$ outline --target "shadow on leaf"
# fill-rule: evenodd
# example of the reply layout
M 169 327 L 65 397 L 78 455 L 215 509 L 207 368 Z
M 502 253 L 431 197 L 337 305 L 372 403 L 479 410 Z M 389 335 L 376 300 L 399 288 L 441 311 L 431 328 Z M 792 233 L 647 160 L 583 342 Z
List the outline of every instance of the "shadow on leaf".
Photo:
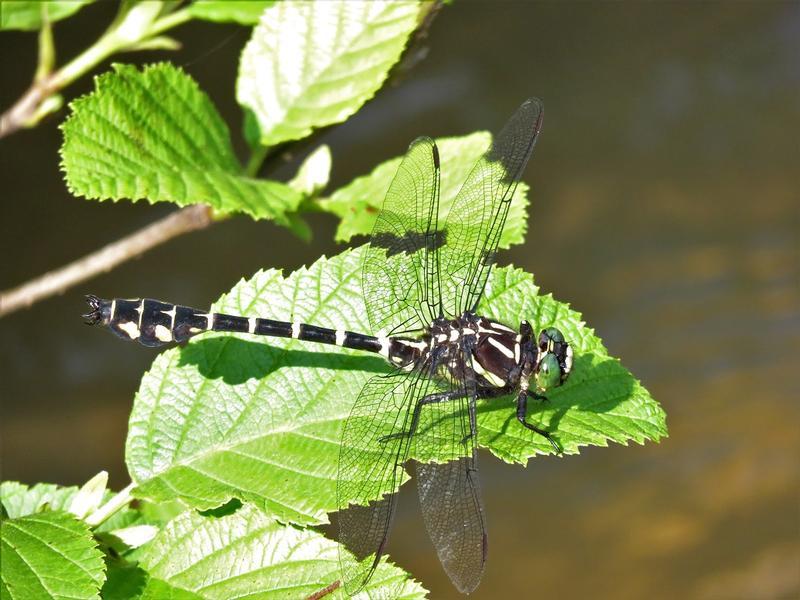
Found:
M 226 384 L 235 385 L 254 379 L 263 379 L 279 369 L 288 367 L 295 368 L 347 370 L 386 373 L 390 368 L 384 360 L 376 356 L 350 355 L 340 352 L 314 352 L 305 350 L 287 349 L 270 345 L 266 343 L 250 341 L 233 336 L 223 336 L 197 340 L 181 349 L 179 366 L 194 365 L 204 377 L 211 379 L 222 379 Z
M 530 423 L 539 424 L 550 432 L 555 440 L 563 446 L 571 446 L 569 436 L 564 440 L 559 433 L 560 426 L 565 417 L 569 419 L 568 413 L 579 412 L 601 414 L 610 412 L 633 394 L 635 381 L 631 374 L 615 359 L 590 353 L 576 356 L 572 374 L 563 387 L 554 389 L 547 393 L 548 401 L 537 401 L 529 398 L 527 415 Z M 491 444 L 507 434 L 513 433 L 515 438 L 536 438 L 537 434 L 524 430 L 516 419 L 514 397 L 510 395 L 480 402 L 478 407 L 479 421 L 501 411 L 507 415 L 497 432 L 486 440 Z M 615 430 L 602 431 L 598 430 L 599 434 L 612 438 L 619 432 Z

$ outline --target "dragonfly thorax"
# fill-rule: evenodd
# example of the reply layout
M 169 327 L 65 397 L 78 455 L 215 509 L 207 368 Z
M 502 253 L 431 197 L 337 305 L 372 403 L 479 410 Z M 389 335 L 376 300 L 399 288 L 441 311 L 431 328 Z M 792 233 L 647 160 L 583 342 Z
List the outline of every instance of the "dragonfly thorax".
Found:
M 483 317 L 475 317 L 475 323 L 476 337 L 473 349 L 473 367 L 477 376 L 477 380 L 485 387 L 504 388 L 513 388 L 518 384 L 523 363 L 531 354 L 530 349 L 526 352 L 526 341 L 518 331 L 502 323 Z
M 572 348 L 558 329 L 551 327 L 544 329 L 536 340 L 533 330 L 527 321 L 522 322 L 519 330 L 468 311 L 455 320 L 440 318 L 433 321 L 422 336 L 417 338 L 395 337 L 389 339 L 387 345 L 387 359 L 396 366 L 409 370 L 425 368 L 435 372 L 445 369 L 454 377 L 462 377 L 466 368 L 475 372 L 477 387 L 486 389 L 497 388 L 515 389 L 520 385 L 526 389 L 530 386 L 540 393 L 563 384 L 571 373 L 573 358 Z M 471 365 L 465 364 L 464 356 L 471 356 Z

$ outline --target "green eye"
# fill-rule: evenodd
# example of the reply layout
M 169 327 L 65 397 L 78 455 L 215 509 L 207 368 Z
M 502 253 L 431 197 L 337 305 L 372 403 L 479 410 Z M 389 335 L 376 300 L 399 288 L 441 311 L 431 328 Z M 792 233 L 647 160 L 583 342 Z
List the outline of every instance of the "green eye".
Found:
M 560 330 L 554 327 L 548 327 L 541 332 L 540 337 L 540 345 L 543 344 L 547 347 L 547 342 L 550 341 L 557 343 L 564 343 L 565 339 L 563 335 Z
M 542 358 L 539 363 L 535 378 L 537 388 L 543 391 L 561 384 L 561 369 L 556 355 L 552 353 L 547 353 Z

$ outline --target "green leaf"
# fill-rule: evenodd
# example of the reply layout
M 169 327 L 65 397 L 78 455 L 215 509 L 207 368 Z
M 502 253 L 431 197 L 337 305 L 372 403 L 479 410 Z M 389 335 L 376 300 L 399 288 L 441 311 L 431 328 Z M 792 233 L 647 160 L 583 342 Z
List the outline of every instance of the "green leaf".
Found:
M 94 0 L 43 1 L 39 0 L 30 1 L 14 0 L 15 1 L 5 0 L 0 3 L 0 30 L 38 30 L 45 21 L 54 22 L 67 18 Z
M 101 591 L 101 597 L 105 600 L 134 600 L 140 598 L 147 583 L 148 577 L 146 572 L 136 565 L 120 560 L 109 559 L 107 566 L 106 578 Z
M 346 242 L 356 235 L 369 235 L 372 231 L 378 213 L 382 206 L 387 191 L 403 157 L 399 156 L 380 164 L 370 174 L 357 178 L 331 195 L 328 199 L 321 200 L 317 203 L 322 209 L 333 213 L 342 218 L 336 233 L 336 240 Z M 454 199 L 467 176 L 477 160 L 485 153 L 491 142 L 491 135 L 487 132 L 477 132 L 470 135 L 437 139 L 441 161 L 440 215 L 447 215 Z M 507 248 L 511 245 L 523 243 L 527 227 L 528 186 L 522 181 L 516 188 L 500 244 L 500 248 Z
M 99 598 L 98 593 L 104 579 L 104 564 L 102 554 L 97 548 L 89 528 L 83 523 L 68 513 L 47 511 L 37 514 L 3 521 L 0 527 L 0 548 L 2 556 L 0 595 L 4 599 L 36 599 L 41 598 L 88 599 Z
M 270 146 L 307 136 L 313 129 L 341 122 L 357 111 L 380 88 L 393 64 L 397 62 L 410 35 L 416 27 L 420 9 L 419 3 L 407 1 L 395 2 L 351 2 L 347 0 L 327 0 L 323 2 L 280 2 L 266 9 L 242 55 L 237 86 L 237 99 L 241 105 L 252 110 L 259 124 L 262 145 Z
M 113 530 L 109 533 L 126 548 L 137 548 L 149 542 L 158 532 L 158 526 L 143 524 L 141 525 L 134 525 Z
M 188 8 L 189 14 L 194 18 L 218 22 L 234 22 L 244 25 L 255 25 L 266 8 L 274 4 L 276 0 L 264 0 L 260 1 L 254 0 L 195 0 Z
M 143 199 L 153 202 L 169 201 L 181 206 L 204 203 L 223 213 L 243 212 L 255 218 L 270 218 L 285 224 L 284 213 L 296 210 L 302 196 L 284 183 L 245 177 L 232 149 L 228 129 L 209 99 L 199 88 L 194 80 L 177 67 L 163 63 L 147 67 L 141 72 L 131 66 L 115 64 L 112 71 L 96 78 L 94 92 L 73 102 L 71 115 L 63 125 L 62 165 L 70 191 L 74 194 L 100 200 Z
M 564 386 L 547 391 L 547 403 L 528 402 L 529 420 L 552 432 L 566 454 L 578 453 L 580 448 L 589 445 L 607 446 L 608 440 L 627 445 L 629 440 L 642 444 L 647 440 L 657 441 L 667 435 L 666 418 L 664 411 L 645 389 L 618 360 L 609 356 L 601 341 L 569 305 L 556 300 L 549 294 L 542 296 L 531 275 L 519 269 L 510 268 L 494 269 L 478 309 L 479 313 L 517 327 L 522 318 L 529 320 L 536 331 L 549 326 L 557 326 L 573 347 L 575 355 L 573 370 Z M 514 417 L 513 398 L 479 401 L 478 411 L 479 444 L 507 462 L 523 464 L 536 453 L 545 454 L 553 452 L 544 438 L 518 425 Z
M 179 498 L 199 509 L 213 508 L 234 497 L 257 504 L 282 521 L 304 524 L 325 522 L 325 513 L 336 508 L 335 483 L 342 426 L 367 378 L 389 370 L 382 358 L 345 349 L 287 339 L 217 333 L 211 333 L 192 339 L 185 348 L 173 348 L 161 354 L 144 377 L 134 403 L 125 456 L 139 496 L 158 501 Z M 537 328 L 558 325 L 575 349 L 575 365 L 568 383 L 550 396 L 549 404 L 530 404 L 530 419 L 548 426 L 567 453 L 577 453 L 582 445 L 657 439 L 666 434 L 663 411 L 641 386 L 615 359 L 609 358 L 599 339 L 568 306 L 540 294 L 530 275 L 511 267 L 493 270 L 481 311 L 515 327 L 525 317 Z M 369 333 L 360 283 L 363 249 L 356 249 L 299 270 L 285 278 L 276 270 L 263 271 L 240 283 L 213 307 L 216 311 L 284 320 L 288 319 Z M 524 463 L 532 454 L 550 452 L 548 442 L 517 424 L 511 399 L 496 399 L 479 404 L 480 444 L 505 460 Z M 364 464 L 364 478 L 372 466 Z
M 0 502 L 10 518 L 17 518 L 35 514 L 47 510 L 69 512 L 80 492 L 77 486 L 63 487 L 54 484 L 40 483 L 30 487 L 21 483 L 10 481 L 0 482 Z M 122 527 L 127 527 L 140 520 L 139 511 L 127 508 L 116 513 L 96 528 L 97 531 L 109 531 Z M 103 494 L 101 503 L 108 501 L 115 493 L 106 490 Z M 96 482 L 96 477 L 89 482 L 93 486 Z
M 332 160 L 330 149 L 327 145 L 322 144 L 309 154 L 301 165 L 296 175 L 288 184 L 299 192 L 307 196 L 313 196 L 322 190 L 327 184 L 329 180 Z
M 10 518 L 17 518 L 33 514 L 46 509 L 66 511 L 78 491 L 77 486 L 61 487 L 54 484 L 39 483 L 31 487 L 14 481 L 5 481 L 0 484 L 0 500 Z
M 235 513 L 221 518 L 207 518 L 190 511 L 171 521 L 142 554 L 141 563 L 151 574 L 151 585 L 193 593 L 205 599 L 253 597 L 267 599 L 276 598 L 305 598 L 325 588 L 340 579 L 337 545 L 316 532 L 278 523 L 250 505 L 245 505 Z M 425 598 L 425 590 L 400 569 L 384 560 L 367 586 L 357 598 L 381 597 L 397 599 Z M 324 597 L 333 599 L 347 598 L 341 588 Z
M 108 481 L 108 473 L 105 471 L 101 471 L 81 487 L 71 501 L 69 507 L 68 511 L 79 519 L 83 519 L 91 512 L 98 508 L 106 494 L 106 488 Z

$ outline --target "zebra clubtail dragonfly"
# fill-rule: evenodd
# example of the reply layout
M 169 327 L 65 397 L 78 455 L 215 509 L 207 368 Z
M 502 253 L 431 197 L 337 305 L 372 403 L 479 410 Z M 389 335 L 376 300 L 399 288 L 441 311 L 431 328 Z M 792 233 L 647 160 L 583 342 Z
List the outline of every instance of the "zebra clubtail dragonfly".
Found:
M 515 395 L 517 422 L 547 439 L 557 453 L 561 450 L 550 433 L 527 420 L 528 398 L 543 399 L 546 391 L 563 383 L 570 374 L 573 360 L 571 347 L 557 328 L 544 328 L 537 337 L 531 325 L 523 319 L 518 330 L 475 313 L 492 267 L 513 194 L 542 127 L 542 105 L 536 98 L 522 104 L 466 178 L 445 219 L 439 219 L 440 162 L 436 143 L 428 137 L 417 138 L 410 146 L 390 186 L 365 253 L 362 282 L 366 312 L 373 331 L 386 331 L 386 335 L 371 335 L 295 322 L 213 313 L 150 299 L 106 300 L 87 295 L 91 311 L 84 316 L 88 324 L 103 324 L 120 337 L 151 346 L 183 341 L 206 330 L 236 332 L 309 341 L 380 354 L 394 367 L 390 373 L 374 376 L 364 385 L 343 428 L 337 482 L 340 542 L 357 556 L 340 553 L 344 586 L 350 594 L 359 591 L 370 578 L 385 551 L 399 488 L 408 459 L 416 459 L 415 474 L 424 522 L 440 560 L 456 588 L 468 594 L 479 585 L 487 554 L 487 539 L 476 464 L 476 400 Z

